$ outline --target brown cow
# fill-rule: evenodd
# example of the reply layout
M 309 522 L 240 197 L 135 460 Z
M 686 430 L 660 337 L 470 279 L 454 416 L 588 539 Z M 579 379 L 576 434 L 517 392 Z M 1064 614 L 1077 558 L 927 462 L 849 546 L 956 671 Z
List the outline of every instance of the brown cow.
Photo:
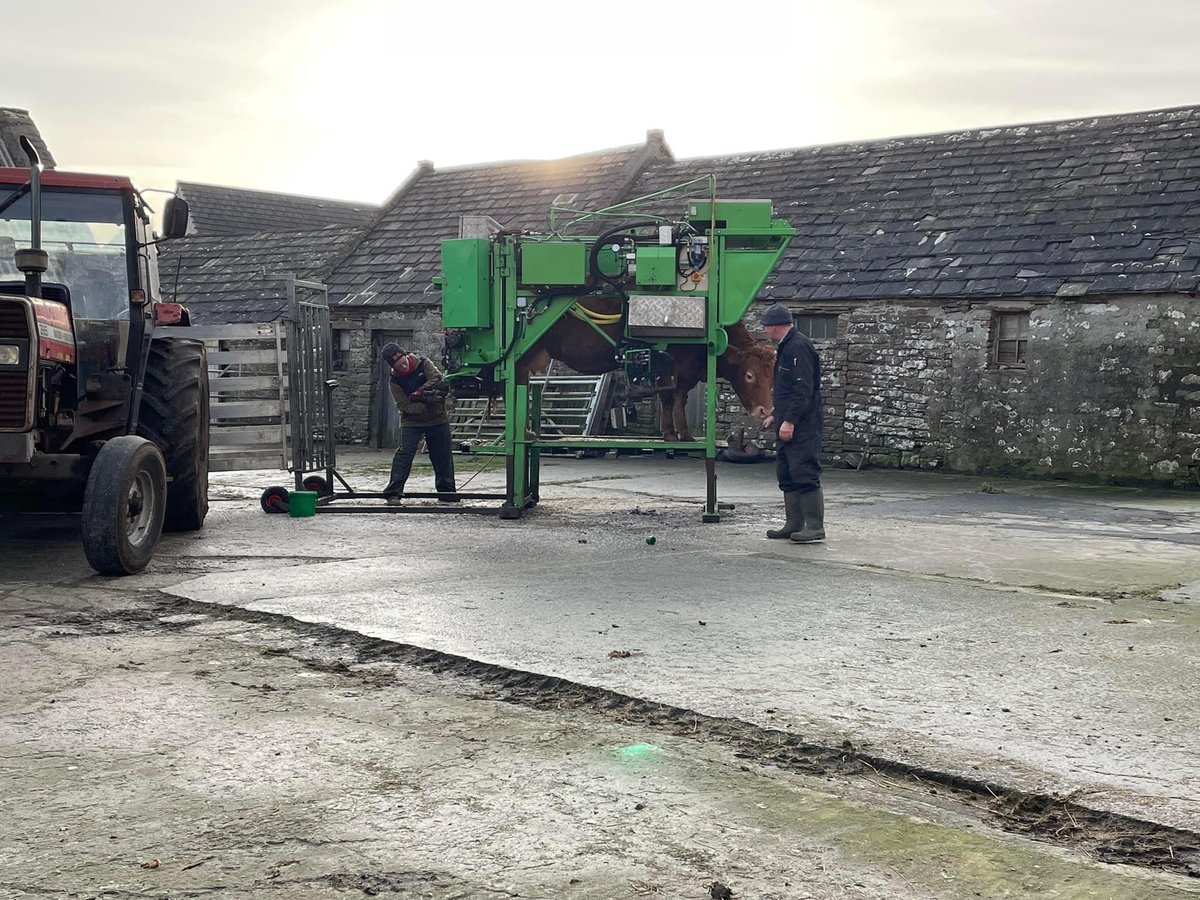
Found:
M 728 349 L 716 359 L 716 374 L 731 384 L 747 412 L 761 419 L 767 417 L 772 405 L 773 374 L 776 355 L 773 348 L 756 342 L 741 322 L 726 329 L 729 340 Z M 685 412 L 688 393 L 699 383 L 707 379 L 707 355 L 703 345 L 670 345 L 669 352 L 674 361 L 674 388 L 670 395 L 663 394 L 662 429 L 665 440 L 691 441 Z M 667 401 L 669 395 L 672 401 L 669 407 Z
M 597 375 L 616 370 L 620 365 L 612 345 L 602 340 L 591 325 L 569 314 L 562 317 L 520 362 L 517 378 L 526 382 L 530 373 L 544 371 L 552 358 L 558 360 L 582 374 Z M 729 339 L 729 348 L 717 359 L 717 374 L 732 385 L 747 412 L 763 419 L 770 410 L 775 351 L 755 341 L 743 324 L 739 323 L 726 329 Z M 694 344 L 676 344 L 667 349 L 674 362 L 673 379 L 658 379 L 662 401 L 662 427 L 664 439 L 690 441 L 685 413 L 687 395 L 707 374 L 705 348 Z M 617 297 L 589 297 L 582 301 L 590 310 L 600 314 L 621 313 L 623 301 Z M 602 331 L 616 340 L 620 334 L 620 324 L 601 326 Z

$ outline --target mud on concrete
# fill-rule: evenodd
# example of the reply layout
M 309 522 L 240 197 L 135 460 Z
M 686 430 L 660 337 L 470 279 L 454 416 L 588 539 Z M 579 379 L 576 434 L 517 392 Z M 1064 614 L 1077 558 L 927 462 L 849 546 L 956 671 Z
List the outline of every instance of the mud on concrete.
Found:
M 835 748 L 807 742 L 798 735 L 731 719 L 721 719 L 558 678 L 513 670 L 439 652 L 385 641 L 331 627 L 287 620 L 288 627 L 319 642 L 324 653 L 317 657 L 294 649 L 287 654 L 317 670 L 350 672 L 351 666 L 385 661 L 475 680 L 491 699 L 549 711 L 582 710 L 620 724 L 644 727 L 701 743 L 717 743 L 731 747 L 736 757 L 807 775 L 842 779 L 886 777 L 892 784 L 937 795 L 939 788 L 947 792 L 949 801 L 965 805 L 995 826 L 1044 841 L 1077 848 L 1104 862 L 1132 864 L 1200 878 L 1200 834 L 1091 808 L 1071 799 L 1015 790 L 1002 784 L 906 764 L 862 751 L 848 741 Z M 231 616 L 247 622 L 279 623 L 280 616 L 236 609 Z M 338 655 L 332 663 L 326 655 L 332 651 Z
M 0 838 L 0 898 L 31 897 L 587 897 L 706 897 L 725 885 L 738 897 L 1071 897 L 1140 898 L 1198 896 L 1195 836 L 1090 811 L 1071 801 L 1014 794 L 893 765 L 852 748 L 810 746 L 789 735 L 564 682 L 279 617 L 147 594 L 110 600 L 94 589 L 72 602 L 28 601 L 17 588 L 0 599 L 0 659 L 10 676 L 0 688 L 0 759 L 8 824 Z

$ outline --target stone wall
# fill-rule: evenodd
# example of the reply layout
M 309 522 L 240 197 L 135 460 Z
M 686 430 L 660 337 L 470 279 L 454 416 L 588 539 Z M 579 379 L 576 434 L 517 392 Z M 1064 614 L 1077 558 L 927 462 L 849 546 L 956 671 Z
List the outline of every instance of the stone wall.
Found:
M 826 459 L 832 464 L 935 468 L 974 473 L 1003 472 L 1093 480 L 1195 484 L 1195 468 L 1200 462 L 1200 322 L 1192 309 L 1195 299 L 1181 295 L 1115 296 L 1091 302 L 1074 299 L 969 304 L 965 302 L 884 301 L 818 309 L 795 304 L 797 312 L 838 313 L 837 338 L 817 342 L 824 372 Z M 334 327 L 352 329 L 351 370 L 342 377 L 338 406 L 339 437 L 362 442 L 374 438 L 377 365 L 372 337 L 387 331 L 409 331 L 414 348 L 438 361 L 441 354 L 440 312 L 435 308 L 383 314 L 359 310 L 336 310 Z M 998 367 L 992 360 L 992 328 L 997 313 L 1028 312 L 1030 325 L 1026 365 Z M 769 448 L 773 439 L 745 414 L 730 386 L 721 383 L 717 439 L 746 428 L 746 436 Z
M 846 316 L 845 334 L 832 356 L 832 375 L 845 385 L 841 433 L 832 435 L 827 451 L 834 459 L 857 465 L 863 459 L 905 467 L 939 465 L 952 443 L 954 413 L 946 405 L 950 379 L 950 348 L 947 341 L 947 323 L 940 308 L 926 305 L 872 304 L 855 309 Z
M 1121 480 L 1195 484 L 1194 466 L 1200 462 L 1200 327 L 1193 298 L 1181 295 L 1109 297 L 1101 301 L 1062 300 L 1032 308 L 1028 365 L 1024 370 L 989 367 L 984 325 L 991 311 L 977 308 L 948 316 L 948 337 L 954 345 L 953 401 L 963 416 L 954 445 L 945 462 L 953 469 L 969 471 L 1004 470 L 1096 480 Z
M 824 370 L 826 406 L 825 449 L 830 462 L 1066 477 L 1074 479 L 1195 484 L 1195 468 L 1200 462 L 1200 328 L 1190 296 L 1163 295 L 1111 297 L 1092 302 L 1070 299 L 1036 302 L 952 303 L 936 305 L 911 301 L 875 302 L 841 310 L 837 339 L 818 343 Z M 1028 312 L 1030 324 L 1025 366 L 997 366 L 992 359 L 993 324 L 997 313 Z M 734 398 L 722 412 L 723 428 L 746 423 Z
M 339 383 L 335 397 L 335 415 L 338 440 L 344 443 L 365 443 L 377 440 L 378 408 L 383 399 L 378 395 L 381 373 L 378 352 L 388 337 L 400 340 L 406 347 L 430 358 L 440 366 L 443 346 L 440 308 L 415 308 L 410 311 L 386 311 L 335 307 L 330 316 L 334 332 L 345 331 L 350 334 L 349 365 L 336 373 Z

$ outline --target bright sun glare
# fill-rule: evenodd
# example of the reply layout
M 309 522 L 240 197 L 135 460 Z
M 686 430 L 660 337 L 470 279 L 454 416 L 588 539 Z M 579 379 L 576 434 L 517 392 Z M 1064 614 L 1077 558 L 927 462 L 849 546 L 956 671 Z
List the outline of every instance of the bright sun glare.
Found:
M 276 108 L 288 124 L 289 161 L 271 169 L 276 180 L 311 183 L 315 194 L 331 159 L 345 164 L 343 195 L 382 198 L 408 175 L 418 159 L 432 159 L 438 167 L 513 158 L 550 158 L 643 141 L 648 129 L 661 128 L 678 156 L 773 148 L 767 127 L 782 107 L 792 125 L 786 147 L 811 142 L 823 122 L 836 115 L 836 98 L 822 75 L 843 44 L 847 21 L 824 4 L 796 3 L 767 15 L 731 17 L 716 4 L 641 6 L 635 16 L 611 14 L 603 8 L 541 2 L 522 5 L 518 14 L 503 6 L 414 8 L 373 0 L 357 0 L 294 23 L 267 49 L 263 67 L 271 71 Z M 802 48 L 793 56 L 763 55 L 763 47 L 777 29 L 791 30 Z

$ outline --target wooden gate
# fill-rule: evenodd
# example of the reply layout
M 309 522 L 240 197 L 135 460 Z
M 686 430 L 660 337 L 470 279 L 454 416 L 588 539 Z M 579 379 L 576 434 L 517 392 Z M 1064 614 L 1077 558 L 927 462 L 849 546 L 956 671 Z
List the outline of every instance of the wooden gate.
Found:
M 187 337 L 204 341 L 207 347 L 210 391 L 210 471 L 286 467 L 287 451 L 286 409 L 286 322 L 224 325 L 193 326 L 186 329 Z
M 193 326 L 179 330 L 179 336 L 206 342 L 210 389 L 210 471 L 291 468 L 297 451 L 306 470 L 324 465 L 324 420 L 323 383 L 330 375 L 331 335 L 325 286 L 291 279 L 287 282 L 288 316 L 276 322 Z M 297 441 L 297 429 L 302 421 L 307 425 Z M 289 410 L 300 412 L 294 422 Z

